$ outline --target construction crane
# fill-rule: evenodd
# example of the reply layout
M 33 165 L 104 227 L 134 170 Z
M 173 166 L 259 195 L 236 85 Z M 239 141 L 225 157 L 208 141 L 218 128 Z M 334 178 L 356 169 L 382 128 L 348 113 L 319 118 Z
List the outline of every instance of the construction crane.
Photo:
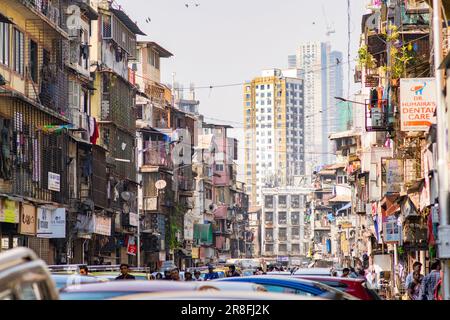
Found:
M 328 37 L 332 34 L 336 33 L 336 32 L 333 26 L 329 24 L 326 13 L 324 5 L 322 3 L 322 9 L 323 13 L 327 28 L 326 36 L 328 36 Z

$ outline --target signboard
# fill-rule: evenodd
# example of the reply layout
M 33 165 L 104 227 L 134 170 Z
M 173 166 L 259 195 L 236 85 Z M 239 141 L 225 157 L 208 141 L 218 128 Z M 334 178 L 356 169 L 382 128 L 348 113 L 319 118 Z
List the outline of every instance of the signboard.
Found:
M 107 236 L 111 236 L 111 219 L 110 217 L 95 215 L 93 217 L 94 224 L 94 228 L 93 233 L 94 233 Z
M 78 232 L 79 234 L 78 236 L 85 234 L 92 234 L 94 229 L 94 224 L 92 216 L 83 214 L 78 214 L 77 216 L 77 220 L 75 228 Z
M 63 208 L 57 208 L 57 209 L 45 207 L 39 207 L 37 210 L 37 237 L 42 238 L 65 238 L 66 232 L 66 210 Z
M 135 256 L 137 252 L 137 249 L 136 240 L 135 236 L 128 236 L 127 251 L 128 254 L 131 255 Z
M 398 224 L 398 219 L 395 215 L 391 215 L 391 216 L 386 217 L 383 222 L 383 227 L 384 233 L 383 231 L 384 239 L 385 243 L 396 243 L 400 242 L 400 228 Z
M 386 160 L 386 193 L 396 193 L 401 192 L 401 188 L 403 184 L 404 180 L 403 167 L 403 160 L 392 159 L 390 160 Z
M 25 235 L 30 235 L 35 236 L 36 232 L 36 209 L 37 208 L 32 205 L 27 204 L 23 204 L 21 212 L 19 229 L 19 233 Z
M 144 210 L 155 211 L 156 211 L 158 207 L 157 206 L 157 197 L 148 197 L 144 198 Z
M 190 211 L 184 216 L 184 239 L 187 240 L 193 241 L 194 239 L 194 217 L 192 213 L 192 210 L 188 210 Z
M 199 248 L 193 247 L 192 250 L 192 254 L 191 252 L 192 259 L 199 259 L 200 255 Z
M 1 201 L 0 202 L 0 222 L 11 223 L 19 223 L 19 203 L 16 202 L 11 200 L 5 199 Z
M 60 192 L 60 175 L 55 173 L 49 172 L 48 173 L 48 189 L 53 191 Z
M 433 117 L 436 107 L 436 85 L 435 78 L 412 78 L 408 79 L 400 79 L 400 101 L 401 123 L 401 131 L 428 131 L 429 127 L 434 123 Z
M 138 214 L 130 212 L 129 215 L 129 222 L 130 226 L 134 226 L 137 227 L 138 225 L 138 220 L 139 222 L 138 215 Z

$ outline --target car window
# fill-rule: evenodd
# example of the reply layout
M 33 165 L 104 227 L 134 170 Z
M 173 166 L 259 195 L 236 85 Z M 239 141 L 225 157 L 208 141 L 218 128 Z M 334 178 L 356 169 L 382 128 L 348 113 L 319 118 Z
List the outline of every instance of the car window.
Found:
M 113 291 L 115 292 L 61 292 L 60 295 L 60 300 L 103 300 L 111 298 L 116 297 L 134 294 L 138 293 L 140 292 L 129 292 L 131 291 L 123 292 L 119 292 Z
M 30 282 L 28 283 L 24 283 L 20 284 L 18 291 L 21 298 L 21 300 L 42 300 L 42 296 L 39 288 L 39 284 L 34 282 Z
M 311 293 L 307 292 L 301 290 L 288 287 L 279 286 L 273 285 L 264 285 L 266 284 L 262 285 L 270 292 L 281 293 L 293 294 L 300 295 L 309 296 L 313 296 Z
M 14 300 L 14 296 L 11 290 L 7 289 L 9 290 L 5 290 L 1 292 L 0 293 L 0 300 Z
M 329 286 L 332 287 L 340 289 L 344 289 L 348 287 L 345 283 L 340 282 L 336 281 L 328 281 L 314 280 Z

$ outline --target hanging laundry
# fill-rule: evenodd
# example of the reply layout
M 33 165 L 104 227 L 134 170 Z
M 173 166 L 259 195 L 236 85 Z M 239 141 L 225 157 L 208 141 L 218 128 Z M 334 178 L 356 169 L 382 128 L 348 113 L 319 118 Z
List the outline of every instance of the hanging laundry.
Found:
M 94 119 L 94 130 L 93 134 L 90 139 L 90 142 L 95 145 L 96 145 L 97 140 L 99 137 L 99 132 L 98 125 L 95 118 Z
M 89 138 L 91 139 L 94 133 L 95 129 L 95 118 L 93 117 L 88 116 L 89 126 Z

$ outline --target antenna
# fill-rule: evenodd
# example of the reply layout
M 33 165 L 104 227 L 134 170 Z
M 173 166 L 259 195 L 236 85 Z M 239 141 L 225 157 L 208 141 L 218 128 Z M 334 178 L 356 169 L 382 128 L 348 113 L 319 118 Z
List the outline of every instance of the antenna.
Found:
M 327 29 L 326 36 L 330 36 L 332 34 L 336 33 L 336 32 L 333 26 L 329 24 L 329 21 L 328 21 L 324 5 L 322 3 L 322 10 L 325 20 Z

